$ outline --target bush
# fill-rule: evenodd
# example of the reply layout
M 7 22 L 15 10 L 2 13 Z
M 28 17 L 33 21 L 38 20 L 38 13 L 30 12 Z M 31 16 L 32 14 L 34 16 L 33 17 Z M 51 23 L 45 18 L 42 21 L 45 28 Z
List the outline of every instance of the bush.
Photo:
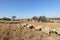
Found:
M 38 20 L 38 18 L 39 17 L 35 16 L 31 18 L 34 20 Z
M 47 18 L 44 16 L 40 16 L 38 20 L 38 21 L 47 22 Z
M 1 20 L 5 20 L 10 21 L 11 19 L 6 17 L 2 17 L 4 18 L 1 18 Z

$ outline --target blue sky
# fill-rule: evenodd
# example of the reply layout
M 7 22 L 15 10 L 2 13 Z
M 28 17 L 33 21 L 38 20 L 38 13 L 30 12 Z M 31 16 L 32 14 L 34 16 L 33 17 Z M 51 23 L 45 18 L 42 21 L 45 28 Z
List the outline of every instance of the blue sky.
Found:
M 17 18 L 29 18 L 33 16 L 42 16 L 40 15 L 44 16 L 43 15 L 47 17 L 60 17 L 60 0 L 0 0 L 0 17 L 6 17 L 17 16 Z

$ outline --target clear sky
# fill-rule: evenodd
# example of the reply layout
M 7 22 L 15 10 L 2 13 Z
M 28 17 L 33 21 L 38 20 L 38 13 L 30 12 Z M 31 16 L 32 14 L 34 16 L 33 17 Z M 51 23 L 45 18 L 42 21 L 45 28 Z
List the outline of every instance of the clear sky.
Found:
M 39 16 L 43 15 L 49 17 L 60 17 L 60 0 L 0 0 L 0 17 L 6 17 L 17 16 L 17 18 L 28 18 L 29 16 L 29 18 L 33 16 Z

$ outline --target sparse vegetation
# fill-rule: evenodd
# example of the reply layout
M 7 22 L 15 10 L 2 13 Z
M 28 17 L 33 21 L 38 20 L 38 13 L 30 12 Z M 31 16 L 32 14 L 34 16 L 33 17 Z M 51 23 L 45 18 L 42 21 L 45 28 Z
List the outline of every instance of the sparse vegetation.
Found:
M 53 28 L 60 28 L 60 23 L 54 22 L 53 20 L 52 21 L 50 21 L 51 19 L 49 20 L 49 22 L 46 22 L 47 20 L 46 20 L 47 18 L 45 16 L 40 16 L 40 17 L 33 17 L 32 19 L 34 20 L 37 20 L 37 22 L 32 22 L 30 21 L 31 19 L 27 19 L 28 21 L 24 22 L 25 20 L 23 20 L 23 22 L 21 22 L 21 20 L 20 21 L 16 21 L 16 19 L 14 19 L 15 21 L 12 21 L 9 18 L 6 18 L 4 17 L 2 21 L 0 21 L 0 40 L 49 40 L 50 39 L 50 40 L 60 40 L 60 34 L 58 34 L 58 32 L 54 31 L 52 33 L 48 31 L 49 30 L 47 27 L 46 29 L 48 29 L 47 31 L 45 29 L 43 29 L 44 31 L 42 31 L 42 28 L 40 27 L 40 25 L 43 25 L 44 26 L 44 28 L 47 26 L 50 27 L 52 30 Z M 28 24 L 34 24 L 34 26 L 29 26 L 29 28 L 27 27 Z M 35 29 L 35 25 L 37 29 L 39 29 L 39 30 L 37 30 Z M 4 20 L 10 20 L 10 21 L 4 21 Z M 38 22 L 38 21 L 42 21 L 42 22 Z M 21 24 L 25 24 L 23 26 Z M 47 34 L 49 32 L 49 35 Z M 1 22 L 3 22 L 2 24 Z M 7 24 L 6 22 L 8 22 Z M 10 22 L 12 22 L 10 23 Z M 5 22 L 5 23 L 4 22 Z M 38 28 L 37 27 L 38 27 Z M 46 31 L 46 32 L 45 32 Z M 48 32 L 47 31 L 48 31 Z
M 11 21 L 11 19 L 6 17 L 4 17 L 0 19 L 1 20 Z
M 53 37 L 53 40 L 55 39 L 56 40 L 60 39 L 60 36 L 54 33 L 54 34 L 47 35 L 47 34 L 42 32 L 38 30 L 32 30 L 35 28 L 31 29 L 30 29 L 26 27 L 20 26 L 22 25 L 12 24 L 0 24 L 0 40 L 50 40 L 48 39 L 52 40 Z M 57 27 L 57 26 L 60 27 L 60 23 L 52 23 L 54 24 L 50 23 L 29 23 L 28 21 L 28 24 L 33 24 L 39 26 L 37 25 L 41 25 L 45 26 L 43 27 L 48 26 L 52 28 Z M 23 24 L 23 23 L 22 22 L 22 24 Z M 37 38 L 37 36 L 38 36 L 38 37 Z

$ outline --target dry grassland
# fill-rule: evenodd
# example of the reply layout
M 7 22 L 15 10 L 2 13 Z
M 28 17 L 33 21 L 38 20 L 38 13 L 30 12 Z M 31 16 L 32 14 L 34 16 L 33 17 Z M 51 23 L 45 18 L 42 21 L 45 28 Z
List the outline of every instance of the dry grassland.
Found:
M 43 33 L 40 31 L 29 29 L 26 27 L 22 27 L 21 25 L 13 24 L 4 24 L 0 23 L 0 40 L 60 40 L 60 36 L 56 34 L 46 35 L 48 34 Z M 58 27 L 60 28 L 60 23 L 46 23 L 34 22 L 35 23 L 30 22 L 26 22 L 27 24 L 31 24 L 40 25 L 51 27 L 51 28 Z M 23 23 L 22 22 L 22 24 L 23 24 Z

